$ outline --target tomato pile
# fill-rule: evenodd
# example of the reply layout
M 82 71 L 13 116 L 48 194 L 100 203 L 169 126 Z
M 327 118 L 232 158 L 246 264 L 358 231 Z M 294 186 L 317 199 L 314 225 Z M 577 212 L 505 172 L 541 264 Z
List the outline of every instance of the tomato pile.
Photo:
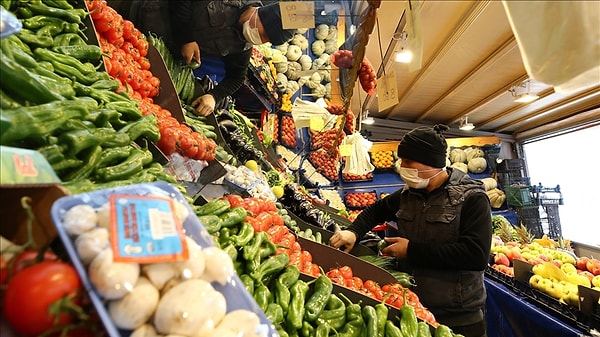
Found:
M 292 116 L 286 115 L 282 117 L 281 124 L 281 143 L 288 147 L 296 147 L 297 145 L 296 133 L 295 124 Z
M 351 182 L 352 181 L 369 181 L 373 179 L 373 177 L 372 173 L 369 172 L 369 173 L 361 175 L 357 175 L 346 173 L 342 173 L 342 179 L 345 181 Z
M 323 149 L 328 150 L 333 149 L 334 144 L 340 144 L 346 135 L 343 131 L 342 131 L 336 141 L 338 130 L 336 129 L 329 129 L 324 131 L 318 131 L 310 130 L 311 140 L 311 149 L 315 150 L 319 149 Z
M 131 21 L 125 19 L 103 0 L 85 0 L 96 29 L 100 46 L 107 56 L 103 56 L 104 64 L 109 75 L 122 82 L 118 91 L 127 92 L 131 98 L 138 102 L 140 111 L 145 115 L 152 113 L 156 115 L 161 137 L 157 145 L 164 154 L 169 155 L 175 152 L 193 159 L 211 161 L 215 159 L 216 143 L 182 123 L 172 116 L 171 112 L 154 103 L 153 98 L 159 93 L 160 81 L 150 70 L 151 64 L 147 57 L 149 48 L 148 41 L 141 31 L 137 29 Z
M 364 208 L 374 203 L 377 199 L 377 194 L 374 190 L 373 192 L 350 192 L 345 194 L 345 200 L 346 206 L 356 208 Z
M 311 162 L 319 172 L 327 178 L 332 181 L 336 181 L 340 178 L 338 177 L 339 165 L 339 153 L 337 150 L 331 151 L 331 152 L 321 147 L 320 149 L 313 151 L 309 154 L 309 158 Z

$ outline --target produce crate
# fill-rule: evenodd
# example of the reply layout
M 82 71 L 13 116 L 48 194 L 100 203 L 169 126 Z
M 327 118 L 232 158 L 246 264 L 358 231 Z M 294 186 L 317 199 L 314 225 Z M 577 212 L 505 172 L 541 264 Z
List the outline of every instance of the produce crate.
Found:
M 525 169 L 525 163 L 524 159 L 506 159 L 499 163 L 496 167 L 498 172 L 507 172 L 517 170 L 521 170 L 521 171 Z
M 357 190 L 353 191 L 344 193 L 344 200 L 347 208 L 352 209 L 363 209 L 374 203 L 377 199 L 377 192 L 374 190 Z
M 529 186 L 505 186 L 504 188 L 506 196 L 506 203 L 509 205 L 518 207 L 531 206 L 536 204 L 531 192 Z
M 517 208 L 518 221 L 526 227 L 530 231 L 533 236 L 537 238 L 541 238 L 544 234 L 542 226 L 541 218 L 539 212 L 538 206 L 532 206 L 526 207 Z

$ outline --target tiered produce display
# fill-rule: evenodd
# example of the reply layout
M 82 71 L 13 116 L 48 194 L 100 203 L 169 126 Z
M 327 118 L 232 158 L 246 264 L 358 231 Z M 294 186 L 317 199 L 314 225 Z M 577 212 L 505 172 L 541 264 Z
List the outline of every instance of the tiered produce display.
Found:
M 184 336 L 457 336 L 444 325 L 440 325 L 411 288 L 416 286 L 410 275 L 396 271 L 387 273 L 394 281 L 383 281 L 363 270 L 388 266 L 375 251 L 359 258 L 327 246 L 329 235 L 348 224 L 318 207 L 320 202 L 296 182 L 288 166 L 269 155 L 257 129 L 237 111 L 218 111 L 208 118 L 197 117 L 187 105 L 195 93 L 191 68 L 174 62 L 159 37 L 145 36 L 103 0 L 72 1 L 5 1 L 1 3 L 24 25 L 20 32 L 1 39 L 1 85 L 2 93 L 0 145 L 35 150 L 41 153 L 57 174 L 70 196 L 57 200 L 51 217 L 59 233 L 50 248 L 41 249 L 31 238 L 32 227 L 39 226 L 27 197 L 16 211 L 28 213 L 26 242 L 2 251 L 3 318 L 19 336 L 138 336 L 174 334 Z M 514 277 L 514 260 L 523 260 L 533 265 L 527 285 L 573 308 L 577 303 L 577 286 L 599 288 L 600 263 L 594 258 L 577 257 L 548 238 L 533 239 L 525 228 L 514 229 L 497 218 L 490 275 Z M 162 261 L 117 261 L 114 248 L 116 207 L 108 202 L 113 194 L 147 198 L 172 205 L 162 216 L 161 230 L 175 230 L 188 252 Z M 279 96 L 278 109 L 288 114 L 291 110 L 291 94 L 300 81 L 318 97 L 326 96 L 329 81 L 324 70 L 330 62 L 341 63 L 352 54 L 335 52 L 336 26 L 318 25 L 311 51 L 317 58 L 311 62 L 301 53 L 309 44 L 300 32 L 289 45 L 260 50 L 267 60 L 255 64 L 269 74 L 265 89 L 275 89 L 270 77 L 286 74 L 286 92 Z M 228 169 L 222 180 L 234 186 L 220 197 L 204 201 L 188 195 L 182 181 L 165 171 L 175 154 L 197 162 L 222 164 Z M 355 132 L 355 116 L 349 111 L 340 121 L 345 132 L 334 129 L 311 134 L 311 161 L 317 169 L 304 175 L 322 174 L 324 183 L 370 180 L 372 176 L 341 175 L 338 146 L 346 132 Z M 374 190 L 355 190 L 343 195 L 334 189 L 321 191 L 336 194 L 334 209 L 353 217 L 384 194 Z M 292 115 L 278 114 L 273 141 L 285 147 L 288 164 L 299 160 L 294 152 L 300 143 Z M 371 161 L 377 169 L 388 170 L 394 167 L 393 151 L 371 152 Z M 376 83 L 372 67 L 365 59 L 361 64 L 360 84 L 371 94 Z M 483 170 L 479 152 L 469 158 L 457 152 L 450 159 L 467 165 L 467 170 Z M 309 249 L 314 244 L 331 249 L 331 254 L 317 255 Z M 314 68 L 320 76 L 301 79 L 297 72 Z M 349 263 L 324 268 L 324 257 Z M 166 95 L 178 95 L 178 104 L 164 104 Z M 295 63 L 282 72 L 284 55 Z M 330 104 L 328 109 L 338 114 L 342 106 Z M 158 67 L 167 69 L 167 77 L 159 77 Z M 141 247 L 128 247 L 127 252 L 134 253 Z

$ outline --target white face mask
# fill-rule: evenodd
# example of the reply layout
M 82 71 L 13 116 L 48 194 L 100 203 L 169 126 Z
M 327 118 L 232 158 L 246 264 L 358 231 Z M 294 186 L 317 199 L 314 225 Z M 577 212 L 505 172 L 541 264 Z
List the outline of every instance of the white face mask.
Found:
M 250 22 L 252 18 L 256 14 L 258 10 L 256 8 L 253 13 L 250 17 L 248 21 L 244 22 L 242 29 L 243 36 L 244 36 L 247 41 L 254 45 L 258 45 L 263 44 L 258 28 L 256 28 L 256 19 L 254 23 L 255 24 L 255 28 L 251 28 L 250 26 Z
M 427 188 L 429 183 L 430 179 L 436 176 L 444 171 L 444 169 L 442 169 L 436 174 L 429 178 L 422 178 L 418 176 L 419 172 L 425 172 L 432 171 L 438 169 L 424 170 L 420 171 L 414 168 L 410 168 L 400 167 L 399 172 L 400 175 L 405 184 L 411 188 L 418 189 L 422 189 Z

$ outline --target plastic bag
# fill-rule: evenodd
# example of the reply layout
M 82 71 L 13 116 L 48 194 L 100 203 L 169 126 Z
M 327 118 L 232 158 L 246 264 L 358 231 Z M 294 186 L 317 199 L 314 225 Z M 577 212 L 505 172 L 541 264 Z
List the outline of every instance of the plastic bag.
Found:
M 11 35 L 19 32 L 22 28 L 22 23 L 11 13 L 3 7 L 0 6 L 0 38 L 4 38 Z
M 600 30 L 597 25 L 600 20 L 600 2 L 594 1 L 512 1 L 502 0 L 503 4 L 521 52 L 524 65 L 529 76 L 537 81 L 554 86 L 557 92 L 567 93 L 586 88 L 600 83 Z
M 357 175 L 363 175 L 373 171 L 375 168 L 371 163 L 368 151 L 372 145 L 372 143 L 364 138 L 360 133 L 355 133 L 345 137 L 341 145 L 348 145 L 352 147 L 351 155 L 346 158 L 346 163 L 342 172 L 343 173 Z

